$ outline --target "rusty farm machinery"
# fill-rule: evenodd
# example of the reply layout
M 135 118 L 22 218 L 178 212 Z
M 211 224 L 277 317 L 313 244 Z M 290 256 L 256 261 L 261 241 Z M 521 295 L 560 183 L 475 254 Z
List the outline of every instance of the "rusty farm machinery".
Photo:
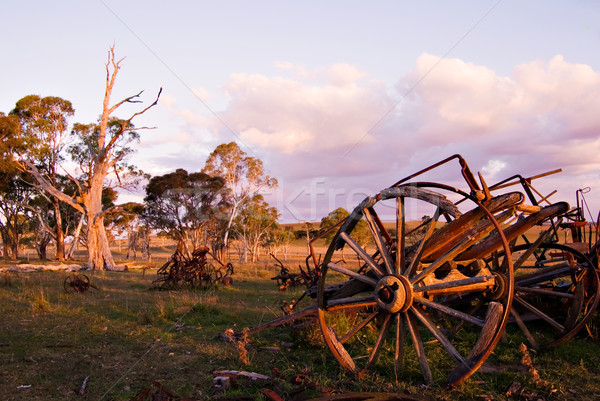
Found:
M 578 194 L 577 208 L 570 208 L 566 202 L 551 202 L 532 186 L 532 180 L 548 174 L 527 178 L 517 175 L 490 186 L 486 184 L 480 174 L 477 180 L 461 155 L 455 155 L 403 179 L 375 195 L 365 198 L 348 216 L 331 229 L 335 233 L 324 255 L 316 255 L 313 244 L 327 233 L 321 233 L 312 239 L 310 258 L 319 277 L 317 284 L 307 289 L 306 294 L 316 300 L 314 304 L 262 325 L 246 330 L 246 335 L 305 318 L 316 319 L 328 349 L 347 372 L 360 375 L 367 371 L 394 372 L 395 376 L 420 373 L 427 383 L 459 384 L 473 374 L 490 355 L 509 326 L 512 333 L 520 331 L 533 348 L 553 347 L 568 341 L 590 320 L 599 302 L 598 254 L 599 250 L 597 223 L 591 225 L 585 221 Z M 425 180 L 442 169 L 445 175 L 452 162 L 460 164 L 461 188 Z M 356 239 L 354 230 L 361 219 L 367 223 L 372 239 L 369 250 Z M 561 228 L 571 232 L 570 242 L 560 241 Z M 417 222 L 408 215 L 410 210 L 428 216 Z M 352 262 L 344 262 L 351 253 Z

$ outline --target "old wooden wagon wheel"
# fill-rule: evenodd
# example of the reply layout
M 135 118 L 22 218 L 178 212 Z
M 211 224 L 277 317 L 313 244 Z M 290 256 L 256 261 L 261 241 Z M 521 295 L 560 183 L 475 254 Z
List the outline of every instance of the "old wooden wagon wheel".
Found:
M 90 284 L 89 278 L 85 275 L 72 274 L 66 277 L 63 283 L 64 291 L 69 294 L 72 293 L 83 293 L 91 287 L 96 288 L 96 287 Z
M 538 348 L 547 348 L 563 344 L 580 331 L 591 318 L 600 300 L 598 292 L 600 285 L 598 274 L 590 259 L 578 251 L 565 245 L 549 243 L 540 245 L 528 256 L 521 257 L 529 250 L 530 245 L 517 245 L 512 252 L 515 259 L 515 294 L 512 313 L 514 319 L 532 346 Z
M 510 312 L 513 293 L 513 270 L 510 256 L 503 264 L 486 263 L 491 254 L 498 251 L 510 255 L 509 247 L 498 223 L 509 217 L 514 206 L 523 201 L 521 193 L 511 193 L 494 198 L 482 204 L 476 199 L 442 184 L 413 183 L 394 186 L 366 199 L 353 212 L 339 229 L 330 245 L 321 265 L 322 274 L 318 287 L 318 319 L 326 344 L 341 366 L 351 373 L 360 373 L 368 370 L 391 371 L 391 365 L 396 375 L 419 372 L 411 365 L 418 366 L 426 382 L 446 380 L 449 385 L 459 383 L 474 373 L 490 354 L 503 333 Z M 486 307 L 470 312 L 453 308 L 452 300 L 475 293 Z M 370 252 L 360 242 L 357 226 L 361 220 L 366 222 L 376 250 Z M 432 214 L 419 226 L 413 229 L 405 216 L 408 209 Z M 471 210 L 461 215 L 457 206 L 443 195 L 448 192 L 471 202 Z M 342 247 L 350 247 L 359 262 L 337 263 Z M 395 214 L 395 230 L 388 228 L 379 217 L 387 211 Z M 497 238 L 496 246 L 476 247 L 490 238 Z M 450 326 L 461 323 L 461 331 L 456 331 Z M 443 215 L 446 223 L 438 222 Z M 463 210 L 467 202 L 461 202 Z

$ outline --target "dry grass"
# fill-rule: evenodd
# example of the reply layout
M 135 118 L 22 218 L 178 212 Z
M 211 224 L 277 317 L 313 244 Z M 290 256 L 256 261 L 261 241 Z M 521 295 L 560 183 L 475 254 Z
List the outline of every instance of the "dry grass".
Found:
M 467 383 L 450 390 L 440 387 L 424 388 L 417 367 L 409 365 L 404 376 L 395 383 L 390 363 L 384 359 L 375 369 L 375 373 L 359 380 L 344 374 L 320 340 L 320 330 L 314 326 L 300 332 L 285 327 L 275 328 L 250 337 L 242 349 L 218 339 L 218 335 L 228 329 L 237 331 L 269 321 L 280 315 L 280 302 L 299 297 L 301 289 L 279 292 L 271 279 L 278 270 L 269 258 L 244 266 L 237 264 L 233 287 L 210 287 L 167 292 L 149 290 L 156 275 L 156 267 L 162 265 L 173 250 L 157 246 L 151 270 L 136 269 L 125 272 L 91 272 L 88 277 L 100 290 L 91 290 L 82 295 L 65 293 L 62 286 L 66 272 L 12 273 L 2 277 L 0 284 L 0 400 L 128 400 L 156 379 L 179 395 L 204 399 L 243 395 L 259 398 L 259 387 L 276 386 L 283 391 L 286 399 L 291 397 L 290 378 L 302 373 L 321 387 L 340 391 L 373 391 L 408 392 L 434 399 L 455 400 L 480 399 L 511 400 L 532 399 L 555 400 L 600 400 L 600 344 L 588 338 L 580 337 L 555 350 L 531 354 L 530 360 L 543 382 L 536 382 L 521 364 L 520 343 L 524 341 L 514 330 L 498 345 L 487 369 L 476 373 Z M 269 383 L 247 384 L 222 394 L 212 388 L 212 371 L 220 369 L 247 370 L 271 376 L 273 366 L 278 368 L 281 378 Z M 287 264 L 292 270 L 303 264 L 306 253 L 305 243 L 297 241 Z M 507 388 L 516 380 L 522 385 L 519 395 L 506 396 Z M 84 395 L 77 395 L 82 383 L 89 376 Z M 290 350 L 281 344 L 293 344 Z M 598 318 L 592 324 L 600 327 Z

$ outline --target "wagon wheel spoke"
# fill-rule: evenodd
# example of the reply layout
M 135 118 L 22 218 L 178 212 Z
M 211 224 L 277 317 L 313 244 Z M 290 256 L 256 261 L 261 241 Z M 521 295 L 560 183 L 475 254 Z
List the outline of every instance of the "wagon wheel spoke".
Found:
M 364 249 L 353 240 L 349 235 L 344 232 L 340 232 L 340 238 L 346 242 L 350 247 L 358 256 L 361 259 L 373 270 L 378 277 L 383 277 L 384 273 L 379 266 Z
M 537 308 L 517 295 L 515 295 L 514 300 L 521 305 L 526 309 L 540 318 L 545 321 L 553 327 L 560 333 L 565 332 L 565 327 Z
M 383 260 L 385 268 L 387 274 L 392 274 L 396 273 L 395 269 L 395 265 L 389 251 L 386 241 L 383 237 L 380 226 L 377 224 L 376 217 L 373 211 L 369 208 L 363 208 L 363 214 L 370 230 L 376 247 Z
M 433 382 L 433 378 L 429 364 L 425 352 L 423 343 L 420 336 L 416 322 L 414 318 L 409 312 L 404 314 L 408 329 L 412 339 L 413 344 L 425 382 L 429 384 Z
M 411 283 L 416 284 L 423 280 L 424 278 L 433 273 L 440 267 L 450 260 L 451 260 L 468 247 L 475 242 L 477 238 L 474 236 L 470 237 L 467 237 L 462 240 L 434 262 L 432 263 L 415 276 L 410 278 Z
M 441 212 L 441 208 L 437 207 L 433 217 L 429 220 L 425 234 L 421 240 L 421 241 L 414 256 L 412 257 L 411 262 L 409 266 L 406 270 L 403 275 L 407 277 L 411 277 L 415 272 L 417 268 L 424 250 L 426 241 L 430 238 L 434 231 Z
M 465 366 L 465 368 L 469 366 L 465 359 L 463 358 L 450 341 L 437 327 L 435 323 L 428 317 L 424 314 L 419 311 L 419 308 L 413 306 L 411 309 L 412 313 L 416 316 L 427 329 L 439 342 L 446 351 L 456 362 Z
M 377 283 L 377 281 L 363 274 L 360 274 L 337 264 L 332 262 L 328 263 L 328 268 L 335 271 L 370 285 L 374 288 Z
M 515 279 L 515 288 L 518 292 L 515 297 L 517 311 L 522 317 L 521 321 L 513 315 L 515 321 L 530 343 L 534 341 L 538 347 L 547 348 L 559 345 L 567 341 L 583 328 L 592 317 L 600 299 L 598 292 L 600 284 L 597 272 L 592 262 L 583 254 L 565 245 L 557 244 L 540 244 L 534 253 L 530 251 L 529 245 L 521 245 L 516 247 L 516 251 L 530 252 L 531 256 L 521 265 L 522 272 L 526 267 L 531 271 L 520 275 Z M 536 321 L 544 323 L 551 328 L 550 335 L 533 337 L 538 333 L 543 334 L 543 327 L 532 330 L 527 328 Z M 583 305 L 592 305 L 587 310 Z M 520 259 L 526 258 L 522 255 Z
M 350 297 L 334 299 L 328 300 L 327 305 L 327 311 L 331 311 L 343 309 L 347 309 L 367 307 L 375 306 L 376 302 L 375 298 L 372 294 L 367 296 L 357 297 Z
M 519 313 L 513 308 L 512 310 L 511 308 L 511 314 L 515 320 L 515 321 L 527 339 L 531 346 L 535 349 L 539 349 L 539 346 L 537 342 L 523 321 Z
M 405 266 L 405 245 L 406 227 L 405 204 L 405 197 L 398 197 L 396 200 L 396 231 L 397 233 L 395 269 L 398 274 L 403 273 Z
M 484 320 L 476 317 L 471 314 L 465 313 L 441 304 L 427 299 L 418 297 L 419 298 L 415 298 L 415 302 L 419 303 L 430 308 L 435 309 L 447 315 L 453 319 L 459 319 L 470 323 L 480 327 L 484 326 L 485 322 Z
M 380 313 L 379 311 L 375 311 L 369 315 L 359 323 L 356 325 L 342 337 L 339 341 L 342 345 L 346 342 L 353 336 L 357 333 L 377 317 Z
M 401 372 L 403 368 L 404 354 L 404 343 L 405 339 L 404 326 L 404 315 L 401 313 L 396 313 L 395 338 L 394 361 L 394 370 L 396 381 L 398 381 L 398 377 Z
M 376 362 L 382 347 L 387 337 L 394 319 L 392 314 L 386 313 L 384 319 L 382 326 L 380 329 L 379 334 L 367 361 L 365 365 L 364 370 L 368 370 Z

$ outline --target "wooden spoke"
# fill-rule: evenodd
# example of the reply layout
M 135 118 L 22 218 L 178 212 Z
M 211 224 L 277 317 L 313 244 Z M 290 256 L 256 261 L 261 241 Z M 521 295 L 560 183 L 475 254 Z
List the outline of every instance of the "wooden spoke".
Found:
M 521 255 L 513 265 L 514 271 L 517 271 L 521 266 L 539 247 L 551 234 L 552 232 L 551 230 L 547 230 L 542 233 L 534 243 L 530 245 L 528 249 Z
M 414 319 L 408 312 L 404 312 L 405 321 L 407 322 L 408 327 L 413 343 L 414 348 L 426 383 L 432 383 L 433 379 L 430 367 L 427 359 L 422 341 L 419 333 L 418 328 Z
M 484 327 L 485 321 L 466 313 L 464 313 L 446 306 L 429 300 L 425 298 L 415 297 L 414 302 L 416 302 L 426 306 L 440 311 L 448 315 L 452 318 L 457 318 L 462 320 L 473 324 L 480 327 Z
M 351 270 L 341 266 L 340 266 L 335 263 L 331 262 L 328 264 L 328 268 L 348 276 L 356 279 L 370 285 L 374 287 L 377 283 L 377 281 L 369 277 L 362 274 L 357 273 Z
M 365 319 L 355 326 L 340 339 L 339 342 L 343 344 L 347 341 L 359 331 L 372 321 L 372 320 L 381 312 L 377 311 L 371 314 L 365 318 Z
M 405 201 L 404 197 L 398 197 L 396 200 L 396 230 L 397 234 L 396 253 L 396 271 L 399 275 L 404 271 L 405 265 L 405 240 L 406 232 L 405 209 Z
M 358 297 L 351 297 L 336 299 L 329 300 L 327 303 L 327 310 L 330 311 L 341 309 L 355 308 L 373 306 L 377 305 L 375 299 L 373 295 Z
M 448 339 L 436 326 L 427 316 L 421 313 L 417 307 L 413 307 L 411 310 L 415 315 L 422 323 L 433 335 L 440 343 L 443 347 L 454 360 L 460 364 L 462 364 L 466 367 L 468 367 L 468 363 L 466 361 L 455 348 L 451 342 Z
M 398 382 L 398 377 L 401 372 L 403 368 L 404 352 L 404 339 L 405 335 L 404 330 L 404 317 L 402 313 L 397 313 L 396 316 L 395 339 L 394 364 L 394 369 L 396 380 Z
M 565 327 L 540 310 L 521 298 L 520 296 L 515 295 L 514 300 L 528 310 L 536 315 L 556 329 L 560 332 L 565 331 Z
M 427 268 L 423 269 L 419 274 L 410 279 L 411 283 L 415 284 L 423 280 L 427 276 L 435 272 L 435 271 L 449 260 L 450 260 L 456 256 L 471 245 L 477 238 L 474 236 L 468 236 L 461 240 L 458 244 L 453 247 L 443 255 L 434 262 L 430 264 Z
M 380 254 L 383 259 L 387 274 L 395 274 L 395 266 L 392 259 L 385 241 L 381 234 L 381 233 L 370 208 L 363 209 L 363 214 L 372 234 L 373 239 L 378 250 Z
M 536 341 L 531 333 L 528 329 L 520 316 L 520 315 L 513 307 L 511 310 L 511 314 L 515 320 L 515 321 L 523 333 L 526 337 L 528 341 L 533 348 L 538 349 L 539 347 L 538 343 Z
M 368 370 L 376 361 L 387 336 L 390 330 L 393 319 L 393 315 L 386 312 L 383 323 L 380 329 L 379 335 L 366 363 L 364 369 Z
M 523 292 L 528 293 L 553 297 L 565 298 L 570 299 L 574 299 L 574 295 L 571 293 L 562 292 L 549 290 L 538 288 L 534 288 L 519 286 L 515 286 L 515 291 Z
M 417 250 L 412 259 L 410 266 L 405 270 L 407 271 L 403 274 L 407 277 L 411 277 L 413 275 L 417 268 L 424 250 L 425 244 L 434 232 L 436 224 L 440 216 L 441 210 L 439 206 L 433 216 L 430 220 L 425 234 L 421 240 Z
M 544 282 L 549 281 L 555 278 L 562 277 L 571 272 L 571 266 L 567 263 L 562 263 L 557 265 L 539 269 L 533 272 L 527 274 L 521 275 L 515 278 L 515 283 L 521 286 L 530 285 L 536 284 Z
M 376 262 L 347 234 L 344 232 L 340 232 L 340 238 L 346 242 L 350 247 L 353 250 L 357 253 L 358 257 L 364 261 L 375 273 L 379 277 L 383 277 L 384 273 Z

